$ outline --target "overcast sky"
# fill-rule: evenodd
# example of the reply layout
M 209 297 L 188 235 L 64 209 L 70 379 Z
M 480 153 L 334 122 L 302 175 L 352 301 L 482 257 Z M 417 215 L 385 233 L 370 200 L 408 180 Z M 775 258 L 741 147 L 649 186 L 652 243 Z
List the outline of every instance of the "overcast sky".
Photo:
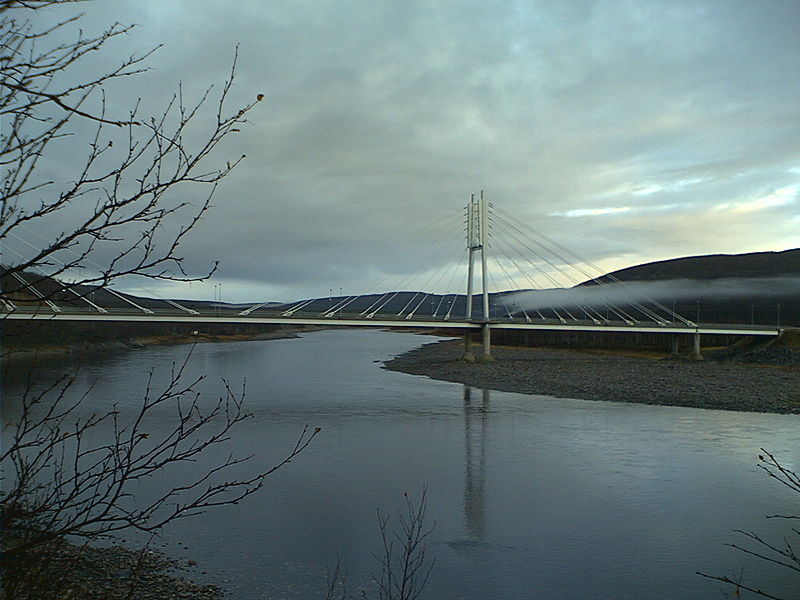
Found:
M 240 57 L 233 102 L 246 103 L 262 92 L 266 97 L 251 114 L 251 125 L 224 147 L 232 157 L 245 153 L 248 159 L 218 189 L 213 209 L 183 249 L 191 268 L 200 270 L 212 260 L 222 261 L 214 281 L 187 289 L 161 288 L 162 293 L 211 299 L 213 283 L 222 283 L 226 301 L 275 300 L 373 291 L 417 271 L 417 288 L 445 261 L 464 258 L 458 216 L 470 193 L 483 189 L 495 205 L 606 269 L 688 255 L 791 249 L 800 246 L 800 4 L 794 0 L 681 0 L 435 1 L 102 0 L 84 5 L 83 28 L 94 32 L 116 20 L 140 25 L 96 60 L 110 64 L 134 51 L 164 43 L 148 63 L 152 70 L 110 94 L 111 106 L 122 111 L 139 95 L 148 107 L 166 101 L 181 80 L 188 95 L 225 79 L 237 43 Z

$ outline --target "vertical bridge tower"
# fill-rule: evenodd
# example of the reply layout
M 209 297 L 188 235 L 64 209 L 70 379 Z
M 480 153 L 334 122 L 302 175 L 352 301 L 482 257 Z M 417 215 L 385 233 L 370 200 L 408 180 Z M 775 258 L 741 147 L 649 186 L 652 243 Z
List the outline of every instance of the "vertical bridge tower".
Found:
M 481 264 L 482 298 L 483 317 L 481 321 L 482 327 L 483 354 L 480 358 L 481 361 L 491 361 L 490 342 L 488 281 L 486 247 L 488 224 L 488 204 L 484 196 L 484 192 L 482 189 L 478 198 L 472 193 L 467 209 L 467 225 L 466 230 L 468 257 L 468 268 L 466 302 L 466 312 L 465 317 L 467 321 L 473 321 L 473 286 L 475 253 L 480 251 Z M 474 361 L 471 345 L 471 333 L 468 329 L 464 335 L 464 359 L 468 361 Z

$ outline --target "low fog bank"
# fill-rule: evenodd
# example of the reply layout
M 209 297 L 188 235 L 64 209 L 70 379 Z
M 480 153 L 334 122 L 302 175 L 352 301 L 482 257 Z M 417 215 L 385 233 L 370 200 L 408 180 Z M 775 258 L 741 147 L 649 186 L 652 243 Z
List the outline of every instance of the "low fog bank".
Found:
M 597 285 L 581 285 L 570 288 L 560 288 L 517 292 L 506 295 L 506 302 L 512 302 L 523 308 L 533 310 L 557 306 L 587 305 L 594 307 L 601 307 L 609 304 L 620 305 L 652 299 L 662 303 L 692 300 L 722 300 L 761 299 L 766 300 L 784 298 L 793 298 L 800 302 L 800 277 L 772 277 L 768 278 L 732 278 L 709 280 L 680 279 L 661 281 L 604 283 Z
M 565 289 L 534 290 L 511 293 L 505 296 L 504 301 L 519 310 L 532 311 L 563 307 L 586 306 L 597 309 L 609 306 L 624 306 L 636 303 L 646 304 L 653 299 L 685 317 L 704 322 L 775 324 L 800 326 L 800 276 L 793 277 L 731 278 L 704 280 L 679 279 L 655 281 L 622 282 L 582 285 Z

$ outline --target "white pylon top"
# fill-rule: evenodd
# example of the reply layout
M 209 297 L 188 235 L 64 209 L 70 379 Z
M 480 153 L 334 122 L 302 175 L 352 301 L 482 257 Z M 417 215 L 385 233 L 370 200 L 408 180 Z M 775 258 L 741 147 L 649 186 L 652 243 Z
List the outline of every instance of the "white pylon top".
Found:
M 467 246 L 469 250 L 480 249 L 485 245 L 487 222 L 487 204 L 482 190 L 478 198 L 473 194 L 467 207 Z

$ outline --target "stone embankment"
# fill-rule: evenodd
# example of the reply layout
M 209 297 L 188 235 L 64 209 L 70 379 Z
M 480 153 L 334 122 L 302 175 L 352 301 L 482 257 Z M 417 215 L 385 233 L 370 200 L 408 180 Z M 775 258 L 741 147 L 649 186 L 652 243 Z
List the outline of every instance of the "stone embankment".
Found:
M 425 345 L 386 362 L 387 369 L 501 391 L 580 399 L 640 403 L 716 409 L 800 414 L 800 351 L 791 351 L 783 358 L 784 366 L 710 360 L 696 362 L 597 352 L 541 348 L 495 347 L 492 351 L 495 362 L 467 362 L 462 360 L 462 342 L 449 340 Z

